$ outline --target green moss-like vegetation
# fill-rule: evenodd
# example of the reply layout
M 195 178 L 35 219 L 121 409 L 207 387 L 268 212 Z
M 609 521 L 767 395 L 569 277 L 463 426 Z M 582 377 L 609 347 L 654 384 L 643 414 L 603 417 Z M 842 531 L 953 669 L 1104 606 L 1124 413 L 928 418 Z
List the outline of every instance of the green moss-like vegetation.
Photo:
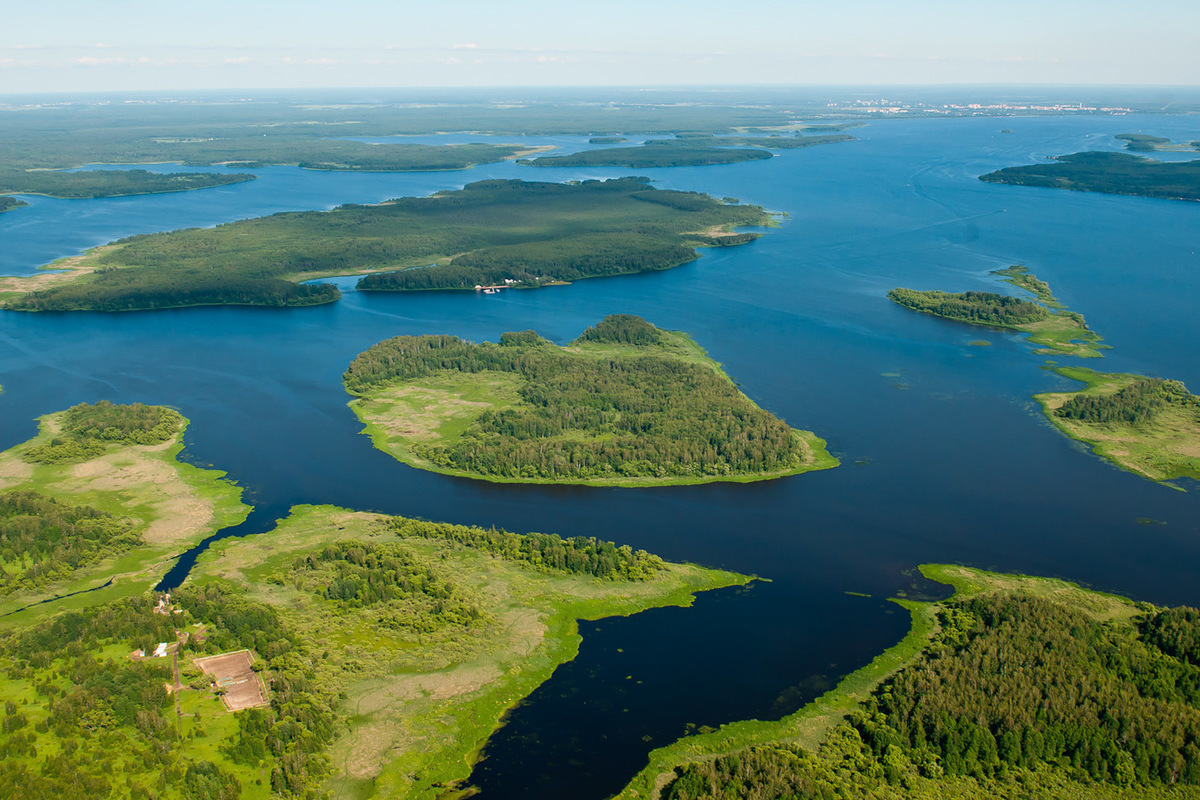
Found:
M 1006 168 L 980 176 L 980 180 L 990 182 L 1172 199 L 1200 200 L 1200 160 L 1185 162 L 1161 162 L 1125 153 L 1097 152 L 1083 152 L 1058 157 L 1051 163 Z
M 249 174 L 199 173 L 158 173 L 141 169 L 121 170 L 54 171 L 46 170 L 30 171 L 0 168 L 0 194 L 16 193 L 45 195 L 62 198 L 89 198 L 179 192 L 233 184 L 254 180 L 256 176 Z
M 537 158 L 518 160 L 520 164 L 548 167 L 586 167 L 613 166 L 637 169 L 663 167 L 696 166 L 736 163 L 771 158 L 767 149 L 794 149 L 838 142 L 853 141 L 854 137 L 842 134 L 807 136 L 797 134 L 785 136 L 714 136 L 710 134 L 682 134 L 673 139 L 647 140 L 641 146 L 591 150 L 563 156 L 542 156 Z
M 1024 266 L 1016 265 L 992 273 L 1035 296 L 1035 301 L 989 292 L 948 293 L 941 291 L 922 291 L 900 288 L 889 291 L 887 298 L 907 308 L 940 317 L 970 324 L 1017 330 L 1028 334 L 1029 340 L 1039 346 L 1038 353 L 1055 353 L 1080 357 L 1101 357 L 1102 339 L 1088 328 L 1082 315 L 1069 310 L 1054 297 L 1047 283 L 1039 279 Z
M 14 209 L 28 205 L 28 203 L 20 199 L 6 196 L 0 196 L 0 213 L 13 210 Z
M 516 482 L 559 482 L 604 485 L 642 485 L 773 478 L 837 465 L 820 440 L 809 432 L 796 431 L 752 403 L 685 334 L 660 330 L 636 316 L 613 315 L 587 331 L 567 348 L 558 348 L 531 332 L 505 334 L 499 343 L 474 344 L 451 336 L 399 336 L 376 345 L 355 358 L 343 377 L 348 391 L 362 398 L 351 404 L 379 448 L 414 466 L 455 475 Z
M 1060 368 L 1055 371 L 1065 377 L 1085 383 L 1087 387 L 1077 392 L 1040 394 L 1035 396 L 1051 422 L 1069 437 L 1090 445 L 1095 453 L 1121 467 L 1157 481 L 1186 477 L 1200 479 L 1200 398 L 1189 393 L 1183 383 L 1128 374 L 1100 373 L 1081 368 Z
M 766 224 L 771 218 L 761 207 L 722 203 L 703 194 L 654 189 L 638 178 L 569 184 L 489 180 L 422 198 L 404 198 L 375 206 L 344 206 L 329 212 L 285 213 L 215 227 L 132 237 L 78 259 L 72 268 L 95 271 L 69 273 L 53 285 L 15 297 L 6 307 L 21 310 L 125 310 L 201 305 L 238 304 L 277 306 L 305 305 L 335 300 L 339 294 L 332 285 L 302 285 L 294 281 L 320 276 L 412 268 L 368 276 L 359 283 L 363 290 L 474 289 L 478 284 L 533 288 L 568 280 L 671 268 L 696 259 L 696 246 L 750 241 L 751 234 L 724 235 L 733 226 Z
M 544 534 L 523 536 L 502 531 L 351 512 L 329 507 L 299 507 L 268 536 L 220 542 L 204 555 L 179 597 L 194 618 L 213 619 L 190 598 L 213 591 L 234 592 L 271 610 L 288 643 L 281 656 L 271 656 L 273 635 L 248 642 L 244 636 L 208 648 L 227 650 L 240 644 L 273 661 L 264 670 L 278 691 L 277 668 L 309 676 L 309 686 L 322 697 L 340 696 L 327 748 L 314 752 L 309 777 L 325 776 L 323 788 L 360 797 L 440 798 L 469 775 L 479 749 L 505 713 L 578 652 L 577 620 L 629 614 L 661 605 L 688 605 L 697 591 L 744 583 L 743 576 L 662 562 L 651 555 L 591 539 L 566 539 Z M 253 774 L 265 774 L 273 756 L 258 713 L 239 712 L 234 730 L 212 745 L 218 765 L 246 786 Z M 602 575 L 604 562 L 615 567 Z
M 1194 798 L 1200 796 L 1200 670 L 1194 645 L 1200 635 L 1200 613 L 1192 609 L 1158 609 L 1054 580 L 1001 575 L 960 567 L 925 565 L 924 575 L 956 587 L 955 597 L 936 604 L 914 604 L 914 631 L 892 651 L 899 668 L 884 672 L 872 665 L 851 677 L 860 693 L 869 672 L 874 685 L 850 703 L 846 682 L 799 713 L 775 723 L 736 723 L 653 752 L 649 766 L 619 797 L 684 799 L 777 797 L 890 799 L 1032 797 L 1050 800 L 1133 800 L 1137 798 Z M 816 737 L 800 723 L 815 716 L 823 721 Z
M 157 582 L 170 558 L 218 529 L 241 521 L 249 509 L 239 501 L 240 490 L 216 472 L 177 461 L 187 420 L 171 409 L 138 404 L 118 405 L 103 402 L 83 405 L 42 418 L 39 436 L 0 454 L 0 613 L 0 628 L 21 626 L 64 609 L 80 609 L 144 592 Z

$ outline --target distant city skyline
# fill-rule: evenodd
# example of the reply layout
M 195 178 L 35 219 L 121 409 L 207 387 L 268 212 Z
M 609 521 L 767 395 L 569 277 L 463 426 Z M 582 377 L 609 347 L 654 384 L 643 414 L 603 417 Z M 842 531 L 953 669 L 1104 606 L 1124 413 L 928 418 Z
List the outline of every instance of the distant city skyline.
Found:
M 1002 4 L 944 0 L 899 4 L 866 0 L 824 5 L 765 0 L 739 8 L 710 0 L 672 0 L 583 2 L 579 0 L 445 0 L 435 5 L 371 0 L 265 2 L 214 0 L 198 6 L 140 0 L 54 0 L 8 8 L 0 35 L 0 93 L 252 88 L 636 85 L 855 84 L 1087 84 L 1192 85 L 1200 83 L 1200 3 L 1162 0 L 1149 13 L 1135 14 L 1125 2 L 1069 0 L 1050 3 L 1015 0 Z

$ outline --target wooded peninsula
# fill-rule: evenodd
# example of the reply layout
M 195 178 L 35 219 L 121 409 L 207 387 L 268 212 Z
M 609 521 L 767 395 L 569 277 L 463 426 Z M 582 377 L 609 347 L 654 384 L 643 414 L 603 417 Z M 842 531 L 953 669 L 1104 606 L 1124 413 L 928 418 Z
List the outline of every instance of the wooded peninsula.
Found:
M 1194 608 L 1161 608 L 1087 590 L 1060 580 L 996 574 L 957 566 L 923 565 L 922 574 L 956 589 L 950 600 L 932 603 L 897 600 L 913 616 L 909 636 L 815 701 L 778 722 L 736 722 L 652 752 L 649 766 L 618 796 L 619 800 L 723 800 L 789 797 L 874 800 L 1041 798 L 1048 800 L 1178 800 L 1200 796 L 1200 613 Z
M 753 240 L 756 234 L 731 232 L 732 227 L 768 225 L 773 217 L 760 207 L 720 201 L 701 193 L 654 189 L 642 177 L 562 184 L 491 179 L 421 198 L 402 198 L 374 206 L 348 205 L 326 212 L 285 213 L 205 228 L 129 237 L 82 257 L 53 284 L 10 298 L 5 307 L 17 310 L 91 310 L 116 311 L 208 305 L 302 306 L 334 301 L 340 295 L 333 285 L 299 283 L 316 277 L 373 272 L 358 283 L 364 291 L 473 290 L 477 287 L 534 288 L 581 279 L 672 268 L 698 258 L 695 247 L 739 245 Z
M 449 474 L 505 482 L 638 486 L 769 479 L 837 466 L 822 440 L 810 432 L 794 430 L 750 401 L 686 334 L 661 330 L 634 315 L 611 315 L 562 349 L 530 331 L 503 334 L 498 343 L 473 344 L 452 336 L 402 336 L 381 342 L 358 356 L 343 376 L 347 390 L 359 398 L 350 403 L 377 447 L 412 466 Z
M 755 136 L 716 136 L 709 134 L 679 134 L 673 139 L 651 139 L 638 146 L 589 150 L 562 156 L 542 156 L 537 158 L 517 160 L 519 164 L 546 167 L 588 167 L 613 166 L 637 169 L 647 168 L 727 164 L 771 158 L 770 149 L 795 149 L 839 142 L 854 141 L 855 137 L 843 134 L 805 136 L 798 133 L 793 135 Z
M 1181 162 L 1162 162 L 1127 153 L 1107 152 L 1082 152 L 1057 157 L 1050 163 L 1005 168 L 980 176 L 980 180 L 988 182 L 1169 199 L 1200 200 L 1200 160 Z
M 1004 278 L 1005 282 L 1027 291 L 1037 299 L 1029 300 L 993 292 L 970 291 L 961 293 L 949 293 L 937 290 L 923 291 L 900 288 L 890 290 L 887 295 L 890 300 L 904 307 L 943 318 L 975 325 L 1016 330 L 1028 334 L 1029 340 L 1040 347 L 1035 352 L 1043 354 L 1055 353 L 1080 357 L 1100 357 L 1101 338 L 1088 328 L 1082 315 L 1068 310 L 1050 291 L 1049 285 L 1039 279 L 1022 265 L 1016 265 L 991 273 Z

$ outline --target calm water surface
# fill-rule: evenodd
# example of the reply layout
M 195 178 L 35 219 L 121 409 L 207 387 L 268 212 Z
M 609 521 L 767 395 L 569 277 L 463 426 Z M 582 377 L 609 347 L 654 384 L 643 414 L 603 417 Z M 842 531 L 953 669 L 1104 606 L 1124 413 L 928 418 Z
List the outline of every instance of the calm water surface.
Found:
M 199 309 L 118 315 L 0 313 L 0 448 L 32 436 L 37 416 L 87 400 L 173 404 L 191 419 L 185 457 L 229 471 L 259 509 L 246 528 L 261 532 L 295 503 L 325 503 L 465 523 L 599 536 L 682 560 L 757 574 L 771 581 L 702 595 L 693 606 L 582 625 L 582 652 L 517 709 L 489 745 L 473 777 L 486 798 L 603 797 L 619 789 L 645 762 L 646 752 L 698 725 L 786 714 L 902 636 L 907 616 L 883 598 L 914 589 L 914 566 L 936 560 L 1062 577 L 1159 603 L 1200 604 L 1200 491 L 1178 492 L 1114 469 L 1051 429 L 1029 397 L 1064 385 L 1018 337 L 955 325 L 892 307 L 883 296 L 888 288 L 994 289 L 990 269 L 1027 264 L 1114 346 L 1100 368 L 1171 376 L 1199 388 L 1200 204 L 989 185 L 975 180 L 982 172 L 1082 149 L 1117 149 L 1111 134 L 1140 130 L 1177 139 L 1197 138 L 1186 117 L 894 121 L 857 129 L 858 142 L 791 151 L 769 161 L 717 167 L 643 170 L 662 185 L 738 197 L 788 214 L 769 235 L 746 247 L 709 252 L 699 262 L 667 272 L 493 296 L 347 294 L 336 305 L 296 310 Z M 826 438 L 844 463 L 836 470 L 765 483 L 637 490 L 496 486 L 412 470 L 373 449 L 346 404 L 339 377 L 354 354 L 396 334 L 445 333 L 491 341 L 507 330 L 531 328 L 563 343 L 608 313 L 638 313 L 660 326 L 690 331 L 760 405 Z M 269 167 L 255 182 L 177 195 L 85 201 L 30 198 L 32 207 L 0 215 L 0 274 L 28 274 L 42 263 L 133 233 L 216 223 L 261 214 L 424 194 L 492 176 L 552 180 L 618 176 L 623 169 L 531 169 L 504 162 L 463 172 L 352 175 Z M 506 140 L 588 147 L 582 136 Z

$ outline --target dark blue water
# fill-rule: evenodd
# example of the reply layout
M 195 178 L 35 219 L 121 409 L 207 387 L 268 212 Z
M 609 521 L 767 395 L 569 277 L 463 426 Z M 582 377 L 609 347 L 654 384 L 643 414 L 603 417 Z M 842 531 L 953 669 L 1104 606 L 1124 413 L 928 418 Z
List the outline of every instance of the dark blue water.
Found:
M 930 319 L 890 306 L 883 293 L 892 288 L 994 289 L 990 269 L 1027 264 L 1114 346 L 1101 368 L 1164 375 L 1199 387 L 1200 204 L 989 185 L 975 180 L 984 171 L 1087 148 L 1116 149 L 1110 134 L 1140 130 L 1181 140 L 1199 138 L 1189 117 L 894 121 L 852 131 L 861 141 L 786 152 L 773 160 L 726 166 L 646 171 L 662 185 L 744 198 L 790 215 L 764 239 L 665 273 L 579 282 L 573 286 L 492 296 L 347 294 L 338 304 L 298 310 L 200 309 L 120 315 L 0 313 L 0 448 L 32 436 L 36 416 L 87 400 L 171 404 L 191 418 L 185 457 L 229 471 L 260 510 L 247 525 L 261 531 L 295 502 L 327 503 L 449 521 L 608 537 L 664 556 L 761 575 L 772 581 L 703 595 L 694 606 L 583 625 L 582 652 L 519 708 L 489 745 L 473 778 L 487 798 L 602 797 L 618 789 L 645 761 L 645 752 L 684 733 L 686 726 L 787 713 L 903 635 L 907 617 L 881 598 L 912 587 L 917 563 L 946 561 L 1067 578 L 1159 603 L 1200 603 L 1200 491 L 1178 492 L 1110 467 L 1051 429 L 1029 397 L 1063 384 L 1019 338 Z M 796 425 L 820 433 L 844 462 L 839 469 L 766 483 L 636 490 L 498 486 L 411 470 L 372 448 L 347 406 L 339 375 L 355 354 L 389 335 L 445 332 L 481 340 L 529 327 L 563 343 L 608 313 L 637 313 L 661 326 L 690 331 L 757 402 Z M 131 233 L 428 192 L 491 176 L 554 180 L 617 176 L 619 169 L 531 169 L 504 162 L 464 172 L 356 176 L 271 167 L 256 182 L 178 195 L 89 201 L 31 200 L 34 206 L 0 215 L 0 273 L 29 273 L 40 263 Z

